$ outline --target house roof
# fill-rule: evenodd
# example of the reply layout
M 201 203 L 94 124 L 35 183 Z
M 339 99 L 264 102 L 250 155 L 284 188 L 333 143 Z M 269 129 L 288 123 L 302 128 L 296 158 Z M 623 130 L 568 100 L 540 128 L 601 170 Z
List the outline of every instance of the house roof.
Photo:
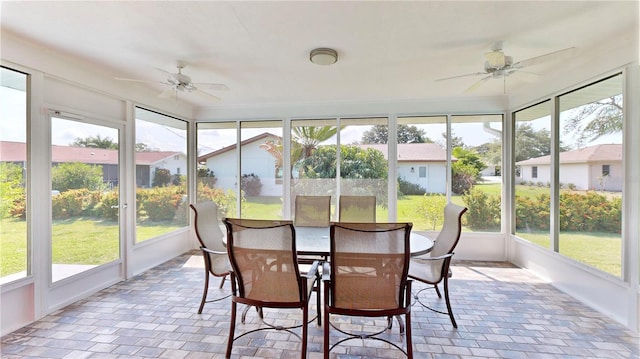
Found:
M 69 162 L 80 162 L 96 164 L 114 164 L 118 163 L 118 151 L 106 149 L 77 147 L 52 145 L 52 162 L 58 163 Z M 0 162 L 22 162 L 26 161 L 26 144 L 22 142 L 0 141 Z M 170 151 L 152 151 L 148 152 L 136 152 L 136 165 L 150 165 L 169 157 L 176 155 L 184 155 L 180 152 Z
M 214 157 L 226 152 L 234 150 L 236 147 L 236 143 L 231 145 L 227 146 L 217 150 L 198 157 L 198 162 L 202 162 L 212 157 Z M 267 132 L 265 132 L 250 138 L 241 141 L 241 146 L 242 146 L 267 138 L 276 138 L 281 139 L 281 137 Z
M 564 164 L 575 163 L 606 162 L 618 162 L 622 161 L 622 151 L 623 149 L 621 144 L 600 144 L 569 151 L 561 152 L 559 155 L 559 162 Z M 516 165 L 546 165 L 550 164 L 550 156 L 548 155 L 517 162 Z

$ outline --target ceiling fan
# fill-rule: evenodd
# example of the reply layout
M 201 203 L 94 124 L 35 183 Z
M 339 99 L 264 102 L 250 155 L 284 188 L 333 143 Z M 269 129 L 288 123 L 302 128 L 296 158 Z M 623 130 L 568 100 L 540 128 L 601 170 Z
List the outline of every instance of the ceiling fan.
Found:
M 515 63 L 512 56 L 507 56 L 503 51 L 503 41 L 498 41 L 493 44 L 490 52 L 485 53 L 484 71 L 439 79 L 435 81 L 442 81 L 471 76 L 475 76 L 486 75 L 464 91 L 470 92 L 475 90 L 483 83 L 491 79 L 503 79 L 503 90 L 506 94 L 506 78 L 515 72 L 521 72 L 536 75 L 540 74 L 523 70 L 523 68 L 535 65 L 543 62 L 552 60 L 568 54 L 574 51 L 575 47 L 568 48 L 548 53 L 524 60 L 516 62 Z
M 217 83 L 198 83 L 192 82 L 191 78 L 181 72 L 186 66 L 183 62 L 179 61 L 177 63 L 177 73 L 172 73 L 161 69 L 157 69 L 162 72 L 168 77 L 163 81 L 152 81 L 127 78 L 116 78 L 116 80 L 149 83 L 160 83 L 169 86 L 168 88 L 160 93 L 157 97 L 164 98 L 172 98 L 177 99 L 178 93 L 184 91 L 191 93 L 195 93 L 206 96 L 214 100 L 221 100 L 220 98 L 210 93 L 201 90 L 199 87 L 211 90 L 226 90 L 230 89 L 226 85 Z

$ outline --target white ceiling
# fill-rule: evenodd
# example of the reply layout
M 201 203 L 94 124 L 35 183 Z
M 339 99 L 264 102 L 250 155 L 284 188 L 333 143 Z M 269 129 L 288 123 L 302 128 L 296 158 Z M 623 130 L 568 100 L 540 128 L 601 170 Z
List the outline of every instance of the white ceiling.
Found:
M 176 61 L 181 60 L 188 64 L 184 71 L 195 82 L 225 83 L 231 89 L 225 92 L 211 91 L 223 100 L 216 103 L 203 96 L 184 94 L 184 99 L 198 106 L 356 101 L 396 100 L 464 96 L 490 96 L 503 94 L 502 80 L 490 80 L 468 95 L 463 92 L 484 76 L 471 76 L 445 81 L 435 81 L 441 78 L 483 71 L 484 55 L 495 41 L 505 41 L 505 53 L 513 57 L 515 62 L 570 47 L 576 48 L 573 58 L 557 59 L 526 68 L 538 74 L 517 73 L 507 78 L 507 93 L 516 92 L 531 84 L 547 80 L 583 63 L 608 41 L 629 36 L 629 32 L 637 31 L 638 1 L 529 1 L 427 1 L 417 2 L 293 1 L 287 2 L 149 1 L 69 2 L 65 1 L 25 2 L 1 1 L 1 30 L 103 66 L 105 75 L 163 82 L 166 78 L 158 68 L 174 72 Z M 340 60 L 334 65 L 320 66 L 309 63 L 309 51 L 317 47 L 330 47 L 338 51 Z M 164 85 L 151 85 L 159 93 Z

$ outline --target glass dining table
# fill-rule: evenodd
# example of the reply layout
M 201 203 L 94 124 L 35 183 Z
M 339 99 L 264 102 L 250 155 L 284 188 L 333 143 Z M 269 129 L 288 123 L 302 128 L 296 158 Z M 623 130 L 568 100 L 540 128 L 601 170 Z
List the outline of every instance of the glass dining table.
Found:
M 330 227 L 307 227 L 295 226 L 296 238 L 296 250 L 298 255 L 302 255 L 330 257 Z M 428 253 L 432 250 L 434 242 L 429 238 L 423 235 L 411 231 L 410 238 L 410 246 L 411 256 L 418 256 Z

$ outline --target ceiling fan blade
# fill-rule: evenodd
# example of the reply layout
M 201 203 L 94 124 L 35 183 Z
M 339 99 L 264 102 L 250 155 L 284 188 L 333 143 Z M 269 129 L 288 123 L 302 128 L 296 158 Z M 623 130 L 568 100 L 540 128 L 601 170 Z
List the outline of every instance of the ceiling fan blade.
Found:
M 442 81 L 449 80 L 453 79 L 466 77 L 471 76 L 485 75 L 488 73 L 484 72 L 476 72 L 478 73 L 474 73 L 461 75 L 437 79 L 434 81 Z
M 573 47 L 568 48 L 552 52 L 531 58 L 520 61 L 513 64 L 512 68 L 520 68 L 535 65 L 545 61 L 549 61 L 561 58 L 565 56 L 572 55 L 577 48 Z
M 114 79 L 116 80 L 133 82 L 148 83 L 159 83 L 158 81 L 154 81 L 137 79 L 125 78 L 115 77 Z
M 227 85 L 219 83 L 193 83 L 191 84 L 201 88 L 205 88 L 211 90 L 223 91 L 227 91 L 230 89 Z
M 476 82 L 464 91 L 465 93 L 469 93 L 475 91 L 480 85 L 493 77 L 493 75 L 490 75 L 486 76 Z

